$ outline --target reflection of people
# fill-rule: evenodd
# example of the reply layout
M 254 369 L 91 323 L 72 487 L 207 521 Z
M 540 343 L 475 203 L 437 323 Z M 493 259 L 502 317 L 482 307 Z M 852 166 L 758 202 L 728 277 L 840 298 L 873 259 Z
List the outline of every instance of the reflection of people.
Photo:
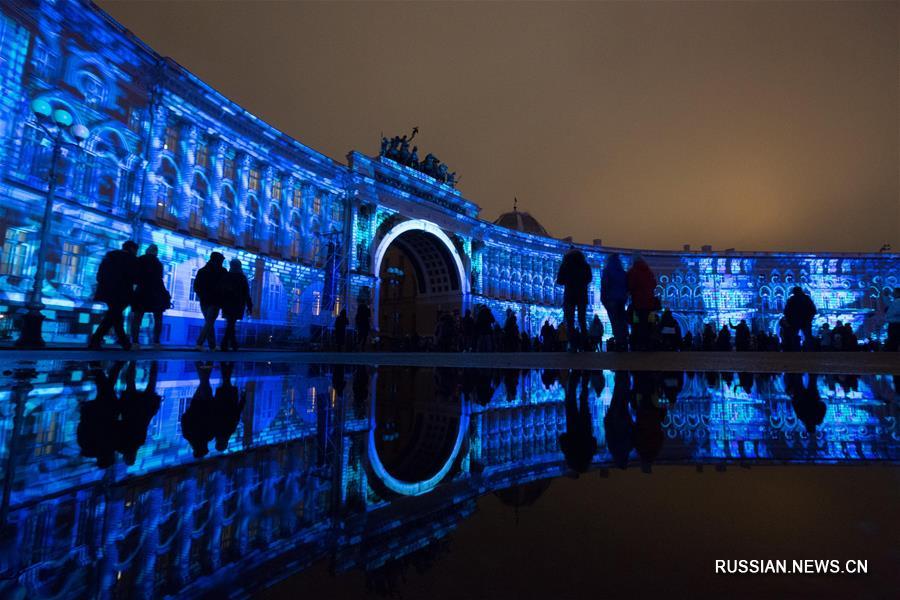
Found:
M 660 405 L 658 374 L 653 372 L 634 372 L 633 377 L 633 401 L 636 408 L 635 433 L 635 447 L 641 459 L 643 471 L 649 473 L 651 464 L 660 453 L 665 437 L 662 423 L 666 415 L 666 408 Z
M 127 465 L 134 465 L 138 450 L 145 444 L 149 424 L 160 408 L 161 398 L 155 391 L 158 368 L 158 363 L 154 361 L 150 363 L 148 382 L 143 391 L 138 391 L 135 384 L 136 368 L 136 362 L 130 362 L 125 374 L 126 388 L 121 397 L 121 412 L 120 435 L 118 441 L 118 449 Z
M 604 428 L 607 445 L 614 464 L 621 469 L 626 468 L 631 450 L 634 446 L 634 423 L 629 409 L 630 377 L 628 371 L 616 371 L 611 402 L 604 417 Z
M 114 389 L 124 362 L 118 361 L 113 364 L 108 374 L 104 371 L 99 363 L 92 363 L 90 372 L 95 381 L 97 392 L 96 399 L 80 404 L 80 419 L 76 432 L 76 436 L 83 457 L 96 458 L 98 467 L 106 468 L 114 464 L 118 426 L 119 402 Z
M 213 393 L 210 382 L 210 376 L 213 365 L 197 362 L 196 367 L 199 380 L 199 384 L 188 407 L 181 416 L 182 434 L 192 447 L 195 458 L 201 458 L 209 452 L 209 443 L 215 436 L 213 422 L 217 417 L 217 409 L 213 399 Z
M 215 411 L 212 423 L 212 432 L 216 442 L 215 446 L 218 451 L 226 450 L 230 438 L 236 430 L 246 401 L 246 393 L 239 394 L 238 388 L 233 385 L 231 379 L 234 366 L 232 362 L 220 363 L 222 381 L 215 394 Z
M 566 389 L 565 407 L 566 417 L 566 430 L 559 438 L 560 446 L 569 467 L 578 473 L 586 472 L 590 465 L 593 457 L 597 450 L 597 441 L 594 437 L 588 398 L 589 382 L 587 375 L 579 371 L 570 371 Z M 579 382 L 582 384 L 576 401 Z
M 817 375 L 809 373 L 807 386 L 803 382 L 803 375 L 798 373 L 785 374 L 786 388 L 792 399 L 792 405 L 799 421 L 803 422 L 810 436 L 814 437 L 817 426 L 823 423 L 827 408 L 819 394 L 817 382 Z

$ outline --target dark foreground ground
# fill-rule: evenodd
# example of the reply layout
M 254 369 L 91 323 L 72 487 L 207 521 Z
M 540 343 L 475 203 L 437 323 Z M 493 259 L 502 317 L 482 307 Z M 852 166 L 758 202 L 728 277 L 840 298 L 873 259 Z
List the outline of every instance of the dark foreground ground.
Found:
M 577 353 L 420 353 L 386 352 L 341 353 L 337 352 L 305 352 L 249 349 L 236 352 L 200 352 L 186 348 L 157 350 L 147 349 L 127 351 L 115 349 L 94 351 L 78 348 L 49 348 L 41 350 L 17 350 L 7 347 L 0 350 L 0 361 L 35 360 L 61 360 L 82 361 L 105 360 L 221 360 L 291 363 L 355 364 L 385 365 L 514 368 L 599 369 L 612 370 L 787 372 L 841 373 L 858 374 L 887 374 L 900 373 L 900 353 L 836 352 L 821 353 L 735 352 L 715 352 Z

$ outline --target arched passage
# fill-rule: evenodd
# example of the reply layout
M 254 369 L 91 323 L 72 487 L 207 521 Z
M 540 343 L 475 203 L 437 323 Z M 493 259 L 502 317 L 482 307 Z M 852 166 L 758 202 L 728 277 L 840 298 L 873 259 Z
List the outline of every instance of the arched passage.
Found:
M 400 339 L 415 333 L 421 336 L 432 334 L 440 311 L 462 311 L 468 305 L 469 291 L 469 280 L 464 261 L 450 238 L 434 223 L 423 220 L 410 220 L 398 224 L 383 236 L 373 256 L 372 272 L 377 276 L 373 301 L 373 315 L 375 327 L 381 336 L 391 339 Z

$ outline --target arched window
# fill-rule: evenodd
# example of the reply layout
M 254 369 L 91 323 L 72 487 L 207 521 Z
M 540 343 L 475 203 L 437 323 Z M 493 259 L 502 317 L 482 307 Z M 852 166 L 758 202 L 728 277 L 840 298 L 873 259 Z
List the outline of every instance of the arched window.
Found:
M 259 246 L 258 237 L 259 206 L 257 198 L 253 195 L 249 195 L 244 229 L 245 243 L 250 246 L 256 248 Z
M 280 249 L 279 240 L 281 228 L 281 215 L 279 207 L 274 203 L 270 204 L 269 217 L 269 229 L 270 251 L 276 252 Z
M 222 189 L 220 210 L 218 228 L 218 238 L 228 240 L 233 239 L 235 200 L 235 194 L 231 186 L 225 185 Z
M 208 185 L 204 177 L 197 172 L 194 177 L 191 189 L 191 195 L 189 209 L 189 227 L 193 229 L 201 229 L 203 226 L 203 212 L 205 203 L 208 196 Z
M 177 170 L 173 162 L 165 157 L 161 162 L 158 180 L 156 204 L 156 218 L 165 220 L 172 219 L 177 182 Z
M 292 258 L 300 258 L 302 251 L 301 226 L 301 216 L 295 211 L 292 215 L 289 229 L 290 249 L 290 254 Z
M 90 199 L 95 199 L 100 206 L 107 208 L 117 208 L 119 204 L 121 183 L 123 182 L 129 153 L 125 141 L 119 133 L 108 128 L 99 132 L 91 143 L 92 167 L 86 190 Z

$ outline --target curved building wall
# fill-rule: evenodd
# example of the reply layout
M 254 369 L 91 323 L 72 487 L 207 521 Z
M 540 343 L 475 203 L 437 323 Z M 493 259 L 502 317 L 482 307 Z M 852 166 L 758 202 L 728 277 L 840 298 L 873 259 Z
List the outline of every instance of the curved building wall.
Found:
M 536 333 L 543 319 L 560 320 L 561 291 L 555 284 L 555 271 L 568 242 L 516 232 L 479 219 L 477 206 L 453 189 L 392 161 L 351 152 L 345 166 L 286 136 L 232 102 L 169 59 L 162 58 L 90 2 L 11 0 L 0 7 L 0 317 L 0 339 L 14 336 L 14 316 L 24 305 L 36 272 L 41 219 L 46 196 L 51 145 L 29 108 L 37 98 L 67 110 L 91 132 L 83 147 L 66 147 L 60 161 L 43 293 L 48 341 L 83 343 L 103 308 L 92 300 L 97 267 L 104 253 L 128 239 L 158 244 L 174 306 L 167 314 L 163 342 L 183 343 L 193 338 L 200 325 L 199 306 L 190 289 L 194 274 L 214 249 L 241 260 L 252 284 L 256 313 L 241 327 L 245 343 L 261 345 L 308 340 L 330 324 L 342 306 L 351 309 L 376 289 L 375 248 L 392 227 L 406 220 L 421 219 L 442 228 L 463 261 L 470 284 L 458 309 L 484 303 L 498 314 L 512 307 L 526 330 Z M 659 295 L 688 329 L 697 330 L 703 321 L 750 318 L 760 327 L 772 327 L 792 285 L 805 285 L 821 310 L 820 319 L 852 321 L 859 328 L 877 306 L 878 291 L 897 284 L 898 254 L 681 253 L 644 251 L 660 281 Z M 583 247 L 595 271 L 590 307 L 606 319 L 599 301 L 599 273 L 611 248 Z M 876 330 L 877 318 L 863 328 Z

